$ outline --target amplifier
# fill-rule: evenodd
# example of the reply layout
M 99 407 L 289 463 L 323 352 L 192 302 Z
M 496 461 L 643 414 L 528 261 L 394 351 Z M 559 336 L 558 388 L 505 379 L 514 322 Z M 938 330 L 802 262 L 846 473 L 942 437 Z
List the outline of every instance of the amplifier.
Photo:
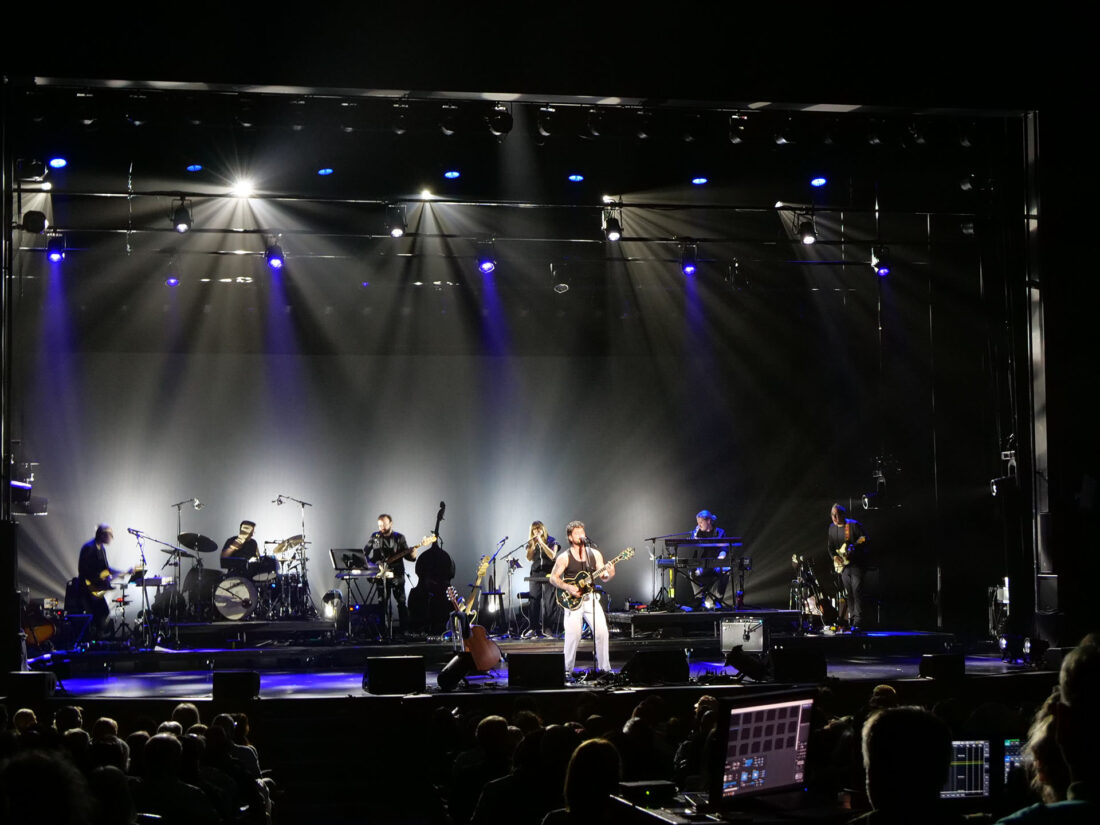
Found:
M 722 653 L 728 652 L 739 645 L 746 652 L 767 653 L 770 649 L 770 643 L 768 631 L 763 618 L 723 618 L 720 623 L 720 640 Z

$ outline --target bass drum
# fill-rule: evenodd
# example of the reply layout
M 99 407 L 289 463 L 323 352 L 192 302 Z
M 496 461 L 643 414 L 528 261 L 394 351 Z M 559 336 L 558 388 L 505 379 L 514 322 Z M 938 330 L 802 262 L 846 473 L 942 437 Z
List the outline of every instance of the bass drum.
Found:
M 278 562 L 275 556 L 263 555 L 255 559 L 250 560 L 247 565 L 247 574 L 250 579 L 255 582 L 267 582 L 277 577 L 279 567 Z
M 227 577 L 220 582 L 214 592 L 214 605 L 217 612 L 226 619 L 233 621 L 238 621 L 248 618 L 255 608 L 257 600 L 257 592 L 255 587 L 249 579 L 241 577 Z

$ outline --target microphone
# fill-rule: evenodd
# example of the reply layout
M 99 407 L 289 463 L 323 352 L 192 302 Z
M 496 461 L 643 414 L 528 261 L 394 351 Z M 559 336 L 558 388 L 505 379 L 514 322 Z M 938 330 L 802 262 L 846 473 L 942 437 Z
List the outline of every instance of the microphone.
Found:
M 283 497 L 280 493 L 275 500 L 271 500 L 273 501 L 271 502 L 281 506 L 284 502 Z
M 196 498 L 192 498 L 194 510 L 200 510 L 205 506 Z
M 136 528 L 129 527 L 126 531 L 133 535 L 138 536 L 142 535 L 141 531 L 134 529 Z
M 584 540 L 585 545 L 594 549 L 599 549 L 599 546 L 595 542 L 591 540 L 586 536 Z

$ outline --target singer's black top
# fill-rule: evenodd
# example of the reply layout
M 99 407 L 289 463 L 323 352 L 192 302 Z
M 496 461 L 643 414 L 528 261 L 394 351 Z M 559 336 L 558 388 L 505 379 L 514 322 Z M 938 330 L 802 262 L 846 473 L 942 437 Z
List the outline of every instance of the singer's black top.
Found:
M 596 560 L 593 549 L 590 547 L 586 549 L 586 560 L 583 562 L 577 559 L 573 554 L 571 548 L 568 552 L 568 559 L 566 567 L 562 574 L 563 579 L 574 577 L 583 571 L 594 572 L 597 567 Z
M 547 545 L 555 554 L 554 558 L 549 558 L 541 546 L 537 547 L 535 556 L 531 563 L 531 575 L 548 575 L 552 569 L 557 555 L 562 550 L 554 537 L 548 535 L 545 541 Z

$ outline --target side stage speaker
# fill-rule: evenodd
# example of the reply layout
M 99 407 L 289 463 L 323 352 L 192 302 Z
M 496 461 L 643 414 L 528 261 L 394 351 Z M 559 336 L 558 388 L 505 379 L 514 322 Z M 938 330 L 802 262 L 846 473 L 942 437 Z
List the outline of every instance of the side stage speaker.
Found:
M 633 684 L 684 683 L 689 681 L 690 670 L 687 658 L 683 650 L 676 649 L 672 650 L 638 650 L 623 667 L 621 673 Z
M 516 652 L 508 655 L 508 679 L 509 687 L 516 687 L 536 689 L 551 689 L 564 687 L 564 652 Z
M 57 683 L 56 675 L 50 671 L 12 671 L 5 675 L 3 683 L 3 692 L 9 700 L 20 702 L 33 702 L 42 701 L 54 696 Z
M 260 686 L 260 677 L 257 671 L 214 671 L 213 676 L 213 701 L 240 702 L 259 698 Z
M 822 683 L 827 679 L 827 666 L 825 656 L 818 650 L 796 650 L 776 648 L 769 655 L 772 677 L 777 682 Z
M 366 672 L 363 677 L 363 688 L 369 693 L 376 695 L 400 695 L 425 691 L 426 681 L 424 658 L 420 656 L 389 656 L 385 657 L 367 657 Z
M 770 648 L 767 628 L 763 619 L 750 618 L 746 619 L 722 619 L 720 625 L 720 651 L 727 653 L 735 647 L 741 647 L 744 653 L 766 653 Z
M 953 680 L 958 681 L 963 679 L 965 675 L 965 663 L 963 654 L 923 654 L 919 666 L 919 676 L 938 680 L 949 681 Z

